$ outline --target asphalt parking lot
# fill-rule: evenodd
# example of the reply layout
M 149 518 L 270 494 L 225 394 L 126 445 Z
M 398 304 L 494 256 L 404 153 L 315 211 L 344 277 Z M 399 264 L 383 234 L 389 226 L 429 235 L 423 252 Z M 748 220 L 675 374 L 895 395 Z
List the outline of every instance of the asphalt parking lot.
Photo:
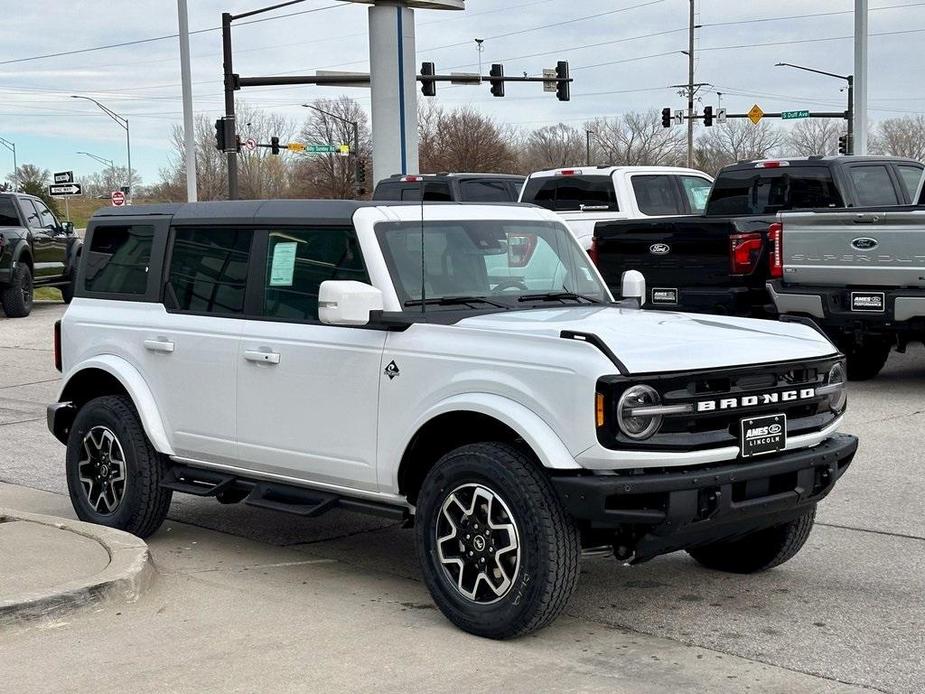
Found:
M 571 688 L 582 689 L 580 678 L 601 674 L 627 657 L 651 661 L 653 691 L 685 688 L 663 674 L 666 659 L 693 677 L 707 667 L 729 679 L 730 689 L 772 691 L 832 691 L 857 688 L 891 692 L 925 692 L 925 485 L 922 434 L 925 429 L 925 349 L 917 345 L 906 354 L 893 354 L 880 378 L 851 386 L 848 431 L 861 437 L 861 449 L 851 469 L 819 509 L 816 528 L 802 553 L 781 568 L 751 577 L 731 576 L 702 569 L 684 554 L 669 555 L 637 567 L 620 567 L 613 559 L 591 558 L 583 562 L 581 582 L 563 620 L 539 635 L 498 651 L 534 664 L 531 687 L 543 689 L 542 663 L 577 676 Z M 314 559 L 335 561 L 344 592 L 324 597 L 340 610 L 376 591 L 415 595 L 413 606 L 429 606 L 412 550 L 412 535 L 390 522 L 338 511 L 312 521 L 177 495 L 171 510 L 171 526 L 184 533 L 186 551 L 199 542 L 239 542 L 237 552 L 308 551 Z M 64 495 L 63 448 L 46 432 L 44 406 L 54 398 L 59 376 L 52 366 L 51 328 L 64 306 L 40 302 L 29 319 L 0 319 L 0 481 Z M 480 654 L 479 683 L 499 664 L 491 661 L 492 643 L 450 631 L 437 611 L 423 608 L 414 616 L 424 633 L 451 640 L 462 659 L 468 650 Z M 274 584 L 273 600 L 304 605 L 304 583 L 291 571 L 266 579 Z M 390 618 L 410 608 L 398 600 L 376 605 L 382 645 L 406 632 L 389 630 Z M 82 648 L 53 630 L 30 636 L 36 647 Z M 388 648 L 375 655 L 385 673 L 401 668 L 400 662 L 389 662 Z M 215 639 L 232 626 L 213 616 L 202 628 L 215 630 Z M 634 639 L 632 657 L 612 643 L 615 634 Z M 62 499 L 44 496 L 50 506 L 63 507 Z M 0 635 L 0 651 L 16 637 Z M 443 690 L 438 680 L 426 682 L 427 688 Z M 539 656 L 558 652 L 554 663 Z M 678 647 L 697 647 L 679 657 Z M 151 544 L 157 558 L 159 540 L 156 535 Z M 734 680 L 749 666 L 747 679 Z M 594 646 L 606 640 L 608 650 Z

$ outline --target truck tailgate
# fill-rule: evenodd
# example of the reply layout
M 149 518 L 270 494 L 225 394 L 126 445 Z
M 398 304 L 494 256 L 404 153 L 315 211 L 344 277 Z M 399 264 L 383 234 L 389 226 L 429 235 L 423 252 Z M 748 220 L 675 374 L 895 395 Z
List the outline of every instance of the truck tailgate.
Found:
M 595 230 L 598 267 L 610 286 L 618 286 L 624 270 L 637 270 L 644 273 L 648 287 L 709 286 L 728 284 L 730 272 L 730 237 L 736 230 L 733 223 L 728 220 L 710 220 L 700 216 L 651 220 L 629 220 L 598 224 Z
M 817 212 L 782 213 L 780 217 L 783 225 L 783 280 L 785 284 L 837 286 L 925 287 L 925 209 L 906 207 L 888 211 Z

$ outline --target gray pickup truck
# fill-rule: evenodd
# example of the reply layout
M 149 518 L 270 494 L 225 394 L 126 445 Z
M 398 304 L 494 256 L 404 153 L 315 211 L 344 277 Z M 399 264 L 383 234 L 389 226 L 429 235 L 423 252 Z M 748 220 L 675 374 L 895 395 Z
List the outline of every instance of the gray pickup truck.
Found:
M 908 342 L 925 340 L 925 199 L 920 188 L 918 206 L 827 212 L 782 213 L 779 217 L 779 245 L 773 250 L 776 262 L 783 264 L 781 278 L 768 282 L 768 290 L 780 314 L 809 317 L 817 323 L 847 357 L 849 379 L 864 380 L 876 376 L 883 367 L 893 347 L 903 352 Z
M 65 303 L 70 303 L 73 293 L 78 258 L 82 244 L 71 222 L 60 222 L 39 197 L 19 193 L 1 193 L 0 198 L 0 305 L 7 317 L 25 317 L 32 311 L 34 289 L 45 285 L 60 288 Z

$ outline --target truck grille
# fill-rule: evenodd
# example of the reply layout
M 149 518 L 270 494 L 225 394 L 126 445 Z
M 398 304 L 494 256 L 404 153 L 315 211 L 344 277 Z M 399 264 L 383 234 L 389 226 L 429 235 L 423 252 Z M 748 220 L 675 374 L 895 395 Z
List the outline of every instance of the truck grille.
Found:
M 816 394 L 816 390 L 826 384 L 829 371 L 839 359 L 828 358 L 809 362 L 773 364 L 706 372 L 689 372 L 638 378 L 615 376 L 600 379 L 597 390 L 605 396 L 605 424 L 598 428 L 598 439 L 603 446 L 613 449 L 689 451 L 739 445 L 741 419 L 770 414 L 786 414 L 788 437 L 817 432 L 830 424 L 839 416 L 830 410 L 828 396 Z M 659 393 L 662 406 L 687 405 L 690 411 L 678 414 L 665 415 L 659 432 L 645 441 L 636 441 L 623 435 L 617 424 L 616 406 L 623 391 L 636 384 L 649 385 Z

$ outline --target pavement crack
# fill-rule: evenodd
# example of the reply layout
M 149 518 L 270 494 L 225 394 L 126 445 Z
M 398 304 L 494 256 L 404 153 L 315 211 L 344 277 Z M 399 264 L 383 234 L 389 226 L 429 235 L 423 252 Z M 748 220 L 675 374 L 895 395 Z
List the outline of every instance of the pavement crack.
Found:
M 45 420 L 45 417 L 37 417 L 28 419 L 0 423 L 0 427 L 32 422 Z
M 29 382 L 25 383 L 16 384 L 5 386 L 0 386 L 0 390 L 2 390 L 21 387 L 41 384 L 48 383 L 56 382 L 60 381 L 60 378 L 52 378 L 54 379 L 49 379 Z
M 876 530 L 831 523 L 817 522 L 816 525 L 859 532 L 868 533 L 885 536 L 921 541 L 925 541 L 925 537 L 915 535 Z
M 874 424 L 910 417 L 912 417 L 925 414 L 925 409 L 921 410 L 918 410 L 908 413 L 899 414 L 893 415 L 879 419 L 867 420 L 863 424 Z
M 293 547 L 306 546 L 334 541 L 368 533 L 372 533 L 395 528 L 400 526 L 401 522 L 390 524 L 378 528 L 359 530 L 334 536 L 312 540 L 290 543 L 279 546 L 288 547 Z

